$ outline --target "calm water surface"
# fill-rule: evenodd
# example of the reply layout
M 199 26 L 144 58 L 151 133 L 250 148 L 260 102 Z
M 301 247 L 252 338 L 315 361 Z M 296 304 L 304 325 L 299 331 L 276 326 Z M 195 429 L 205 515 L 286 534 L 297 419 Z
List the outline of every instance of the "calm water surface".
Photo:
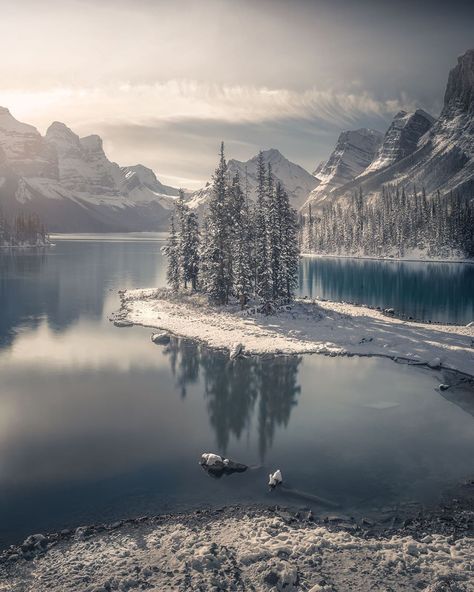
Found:
M 300 272 L 301 293 L 314 297 L 322 297 L 330 300 L 355 302 L 372 306 L 391 307 L 403 315 L 412 317 L 417 320 L 466 324 L 474 319 L 474 264 L 380 261 L 374 260 L 303 257 Z
M 456 388 L 442 395 L 435 389 L 443 377 L 429 371 L 397 365 L 387 360 L 309 356 L 239 360 L 231 365 L 226 356 L 184 340 L 174 340 L 166 348 L 150 342 L 150 330 L 142 328 L 117 329 L 107 319 L 118 307 L 117 288 L 154 286 L 164 283 L 164 264 L 159 243 L 149 237 L 115 236 L 103 241 L 88 235 L 79 240 L 57 240 L 56 246 L 43 253 L 0 253 L 0 545 L 20 541 L 26 534 L 149 513 L 173 511 L 197 506 L 250 502 L 308 504 L 266 492 L 266 474 L 280 467 L 289 486 L 339 502 L 342 511 L 359 512 L 404 500 L 435 501 L 445 488 L 474 472 L 474 402 L 471 392 Z M 357 261 L 351 272 L 349 261 L 305 260 L 302 265 L 302 291 L 337 298 L 369 300 L 388 298 L 379 287 L 388 273 L 383 262 L 376 282 L 377 267 L 369 266 L 370 282 L 356 283 L 350 297 L 350 281 L 366 273 Z M 207 477 L 197 464 L 201 452 L 214 451 L 257 467 L 247 473 L 216 480 Z M 448 268 L 443 280 L 441 267 L 434 276 L 437 282 L 468 286 L 473 276 L 461 266 Z M 467 317 L 473 301 L 461 294 L 453 310 L 449 298 L 443 305 L 455 315 Z M 418 266 L 421 279 L 410 279 L 427 293 L 431 273 Z M 425 305 L 441 311 L 441 296 Z M 342 288 L 335 282 L 340 272 Z M 397 305 L 387 299 L 382 305 Z

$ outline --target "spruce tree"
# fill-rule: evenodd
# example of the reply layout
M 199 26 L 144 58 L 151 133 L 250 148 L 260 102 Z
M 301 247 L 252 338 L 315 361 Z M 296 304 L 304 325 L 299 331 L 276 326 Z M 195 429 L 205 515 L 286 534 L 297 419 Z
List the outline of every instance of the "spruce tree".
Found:
M 181 272 L 179 260 L 179 255 L 178 240 L 174 220 L 174 216 L 171 216 L 169 234 L 167 244 L 163 249 L 164 252 L 168 259 L 167 272 L 167 284 L 175 291 L 179 291 L 181 282 L 180 280 Z
M 214 302 L 220 304 L 228 303 L 231 287 L 231 273 L 228 246 L 229 233 L 228 222 L 228 194 L 227 165 L 224 153 L 224 144 L 222 141 L 219 164 L 213 176 L 212 189 L 207 220 L 207 246 L 205 252 L 206 282 L 204 288 Z
M 267 182 L 265 164 L 262 151 L 258 155 L 257 168 L 257 198 L 255 206 L 255 270 L 256 274 L 255 281 L 255 288 L 256 296 L 266 303 L 270 301 L 272 296 L 271 281 L 271 271 L 268 240 L 268 215 Z

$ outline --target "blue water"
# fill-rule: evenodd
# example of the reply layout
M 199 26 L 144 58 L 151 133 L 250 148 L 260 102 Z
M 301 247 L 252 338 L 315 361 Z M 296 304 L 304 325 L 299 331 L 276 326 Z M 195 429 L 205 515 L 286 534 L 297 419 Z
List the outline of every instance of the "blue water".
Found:
M 162 285 L 165 271 L 160 242 L 150 237 L 116 236 L 104 240 L 88 235 L 79 240 L 56 239 L 56 246 L 43 252 L 0 253 L 0 545 L 22 540 L 26 534 L 145 514 L 232 503 L 271 503 L 309 505 L 266 491 L 267 472 L 280 468 L 289 487 L 339 502 L 342 512 L 363 512 L 404 501 L 435 502 L 445 489 L 473 472 L 474 450 L 473 393 L 465 388 L 450 389 L 442 396 L 436 388 L 440 381 L 451 380 L 431 371 L 394 364 L 388 360 L 309 356 L 238 360 L 230 364 L 227 356 L 185 340 L 173 339 L 169 347 L 157 346 L 150 341 L 150 330 L 138 327 L 117 329 L 107 319 L 119 305 L 117 289 Z M 302 263 L 302 291 L 333 297 L 371 301 L 377 281 L 357 283 L 351 297 L 348 276 L 360 277 L 360 262 L 353 263 L 358 273 L 349 271 L 350 261 L 343 262 L 344 291 L 336 292 L 335 278 L 342 265 L 337 259 Z M 213 480 L 196 463 L 204 450 L 217 452 L 257 467 L 246 473 Z M 461 294 L 456 313 L 448 301 L 444 307 L 454 315 L 467 317 L 470 300 Z M 380 281 L 385 281 L 385 263 L 381 263 Z M 427 273 L 422 265 L 419 270 L 425 286 Z M 452 267 L 444 281 L 454 282 Z M 468 285 L 470 280 L 457 278 L 458 285 Z M 442 308 L 438 297 L 429 306 Z M 371 278 L 377 275 L 376 267 L 369 266 Z M 461 265 L 456 273 L 470 277 Z M 376 298 L 386 298 L 379 289 Z M 396 305 L 387 299 L 381 305 Z
M 300 282 L 301 294 L 313 297 L 320 297 L 337 301 L 346 301 L 382 307 L 392 307 L 401 315 L 424 321 L 445 322 L 459 324 L 466 324 L 474 320 L 474 264 L 382 261 L 372 260 L 304 257 L 302 261 L 300 271 Z

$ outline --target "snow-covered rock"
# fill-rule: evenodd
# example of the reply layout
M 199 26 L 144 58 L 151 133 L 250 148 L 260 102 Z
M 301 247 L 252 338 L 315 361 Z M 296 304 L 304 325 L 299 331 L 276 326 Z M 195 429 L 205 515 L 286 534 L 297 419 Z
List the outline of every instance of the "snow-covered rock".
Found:
M 269 487 L 273 489 L 279 485 L 283 482 L 281 470 L 279 469 L 272 474 L 269 474 L 269 484 L 268 482 Z
M 170 336 L 168 333 L 164 332 L 161 332 L 157 333 L 153 333 L 151 336 L 151 341 L 156 344 L 167 345 L 170 341 Z

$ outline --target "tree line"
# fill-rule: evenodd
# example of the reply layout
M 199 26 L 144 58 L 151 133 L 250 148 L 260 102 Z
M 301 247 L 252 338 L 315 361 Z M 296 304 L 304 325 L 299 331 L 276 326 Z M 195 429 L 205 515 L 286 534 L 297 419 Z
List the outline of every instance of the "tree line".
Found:
M 258 179 L 257 196 L 254 206 L 250 202 L 246 179 L 243 186 L 238 174 L 230 178 L 222 142 L 219 162 L 212 179 L 211 194 L 206 214 L 201 225 L 197 216 L 185 203 L 184 192 L 180 192 L 174 214 L 171 219 L 169 239 L 164 250 L 168 258 L 167 279 L 168 285 L 175 291 L 186 289 L 204 292 L 215 304 L 227 304 L 235 297 L 243 307 L 251 298 L 268 312 L 275 305 L 291 302 L 298 284 L 298 268 L 299 258 L 297 213 L 290 205 L 288 195 L 282 185 L 275 178 L 270 164 L 265 165 L 263 154 L 259 153 L 257 175 Z
M 48 236 L 44 225 L 37 214 L 20 212 L 11 220 L 6 217 L 0 211 L 0 246 L 28 246 L 43 245 L 48 242 Z
M 410 192 L 395 186 L 386 186 L 380 195 L 368 199 L 364 197 L 361 190 L 353 195 L 349 202 L 337 202 L 328 204 L 321 211 L 313 212 L 309 206 L 308 213 L 300 218 L 300 247 L 305 252 L 344 255 L 392 256 L 403 257 L 409 252 L 418 250 L 430 257 L 474 257 L 474 202 L 461 197 L 454 192 L 441 196 L 439 192 L 427 197 L 424 187 L 420 192 L 415 186 Z

